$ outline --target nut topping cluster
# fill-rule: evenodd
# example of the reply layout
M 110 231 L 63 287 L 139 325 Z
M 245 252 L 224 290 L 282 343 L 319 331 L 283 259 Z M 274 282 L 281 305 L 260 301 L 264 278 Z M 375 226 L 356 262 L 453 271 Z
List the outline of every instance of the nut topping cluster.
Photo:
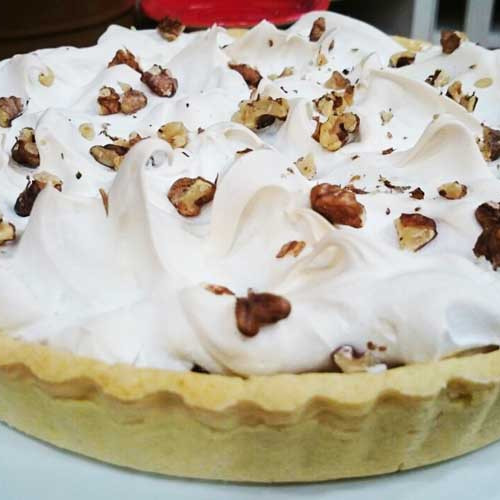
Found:
M 177 91 L 178 86 L 178 82 L 176 78 L 174 78 L 169 70 L 158 65 L 153 65 L 148 71 L 144 72 L 140 80 L 147 85 L 153 93 L 161 97 L 173 97 Z
M 436 224 L 434 220 L 421 214 L 416 213 L 412 214 L 406 214 L 404 213 L 394 221 L 399 241 L 399 245 L 401 249 L 409 250 L 415 252 L 419 250 L 432 241 L 438 235 Z
M 101 87 L 98 98 L 99 112 L 102 115 L 106 115 L 115 114 L 121 112 L 124 114 L 131 115 L 146 107 L 148 101 L 146 96 L 143 92 L 128 88 L 121 96 L 111 87 Z
M 283 297 L 269 293 L 255 293 L 249 289 L 247 297 L 238 297 L 236 302 L 235 313 L 238 330 L 245 336 L 252 337 L 258 334 L 262 326 L 275 323 L 288 317 L 291 311 L 291 305 L 289 301 Z
M 467 186 L 462 184 L 457 181 L 446 183 L 438 187 L 438 191 L 439 195 L 449 200 L 457 200 L 462 198 L 467 195 Z
M 460 81 L 456 81 L 450 85 L 447 90 L 446 96 L 452 99 L 463 107 L 469 112 L 473 112 L 475 109 L 478 101 L 478 97 L 474 94 L 464 94 L 462 90 L 462 84 Z
M 475 215 L 476 219 L 482 228 L 482 232 L 478 238 L 473 249 L 474 254 L 478 257 L 484 256 L 491 264 L 494 270 L 497 270 L 500 265 L 500 203 L 492 202 L 482 203 L 476 210 Z
M 13 242 L 16 238 L 16 230 L 15 226 L 11 223 L 4 221 L 2 214 L 0 212 L 0 246 L 2 246 L 9 242 Z
M 158 32 L 163 38 L 169 42 L 175 41 L 181 34 L 185 30 L 185 26 L 180 20 L 173 18 L 167 16 L 160 21 L 157 27 Z
M 135 55 L 127 49 L 119 49 L 115 54 L 112 60 L 108 64 L 108 68 L 111 67 L 123 64 L 128 66 L 134 70 L 142 74 L 142 70 L 137 59 Z
M 416 53 L 411 51 L 402 51 L 392 55 L 389 62 L 389 66 L 395 68 L 400 68 L 414 63 L 416 58 Z
M 186 146 L 188 142 L 188 131 L 182 122 L 178 121 L 169 122 L 162 126 L 158 131 L 158 137 L 166 141 L 170 144 L 172 148 L 182 148 Z
M 318 17 L 314 22 L 311 29 L 309 36 L 309 40 L 313 42 L 316 42 L 320 40 L 320 39 L 323 35 L 326 29 L 326 21 L 324 17 Z
M 356 228 L 362 228 L 365 217 L 365 207 L 357 201 L 356 195 L 352 190 L 335 185 L 323 183 L 311 188 L 310 197 L 311 208 L 315 211 L 320 214 L 333 224 L 346 225 Z
M 289 105 L 287 100 L 283 98 L 259 97 L 255 100 L 250 100 L 242 101 L 239 105 L 239 110 L 232 117 L 233 121 L 244 125 L 253 130 L 257 130 L 262 129 L 273 124 L 276 119 L 283 121 L 288 117 Z
M 257 88 L 262 78 L 262 76 L 258 70 L 246 64 L 237 64 L 229 63 L 228 65 L 230 69 L 238 72 L 243 78 L 247 84 L 251 88 Z
M 63 182 L 56 176 L 47 172 L 42 171 L 34 175 L 31 181 L 28 177 L 28 182 L 24 191 L 19 194 L 14 207 L 15 213 L 21 217 L 26 217 L 30 215 L 35 201 L 39 194 L 46 186 L 51 185 L 59 191 L 62 191 Z
M 6 128 L 10 127 L 13 120 L 17 118 L 22 114 L 24 107 L 21 99 L 14 96 L 8 97 L 0 97 L 0 127 Z
M 465 34 L 459 31 L 447 30 L 441 30 L 441 37 L 440 41 L 442 48 L 443 54 L 451 54 L 459 47 L 462 42 L 466 40 Z
M 333 152 L 338 150 L 348 143 L 353 141 L 358 136 L 360 119 L 356 114 L 348 112 L 337 116 L 332 113 L 326 121 L 322 123 L 318 121 L 315 132 L 312 137 L 317 141 L 326 149 Z
M 216 188 L 215 184 L 201 177 L 193 178 L 184 177 L 175 181 L 170 188 L 167 195 L 169 200 L 176 209 L 179 214 L 185 217 L 193 217 L 199 215 L 202 207 L 213 200 L 215 194 Z
M 37 168 L 40 164 L 40 158 L 38 148 L 36 144 L 34 130 L 28 127 L 22 129 L 11 151 L 12 158 L 21 165 L 31 168 Z

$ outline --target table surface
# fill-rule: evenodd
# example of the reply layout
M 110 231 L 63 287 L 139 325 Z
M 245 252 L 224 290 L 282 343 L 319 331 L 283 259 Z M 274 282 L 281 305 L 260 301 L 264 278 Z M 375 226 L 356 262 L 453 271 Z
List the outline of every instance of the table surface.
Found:
M 500 500 L 500 489 L 497 484 L 498 468 L 500 461 L 500 442 L 474 453 L 442 464 L 381 477 L 304 485 L 241 485 L 169 478 L 136 472 L 111 466 L 63 451 L 26 436 L 0 424 L 0 500 L 114 500 L 163 500 L 167 499 L 184 500 L 194 499 L 199 500 L 301 499 L 384 500 L 393 498 L 399 500 L 434 500 L 438 499 L 469 500 Z

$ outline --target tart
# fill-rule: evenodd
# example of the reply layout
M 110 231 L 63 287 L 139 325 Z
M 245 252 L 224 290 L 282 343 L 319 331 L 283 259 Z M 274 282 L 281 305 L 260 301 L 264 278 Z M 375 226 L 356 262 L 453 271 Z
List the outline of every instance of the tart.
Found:
M 221 27 L 187 35 L 177 20 L 162 21 L 158 31 L 137 32 L 111 26 L 94 48 L 57 49 L 19 56 L 0 64 L 1 185 L 0 198 L 0 418 L 15 428 L 60 447 L 121 466 L 183 477 L 260 482 L 304 482 L 381 474 L 426 465 L 466 453 L 500 438 L 500 317 L 495 309 L 500 290 L 496 269 L 500 264 L 500 191 L 495 162 L 500 156 L 500 135 L 492 103 L 499 88 L 488 71 L 493 53 L 469 43 L 461 32 L 443 32 L 441 47 L 405 41 L 405 46 L 363 23 L 330 12 L 313 12 L 284 32 L 264 21 L 236 40 Z

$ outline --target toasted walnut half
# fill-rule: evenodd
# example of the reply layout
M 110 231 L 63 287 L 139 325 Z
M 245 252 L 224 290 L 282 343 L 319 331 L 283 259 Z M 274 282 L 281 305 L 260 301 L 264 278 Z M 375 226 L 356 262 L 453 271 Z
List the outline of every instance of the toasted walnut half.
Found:
M 37 168 L 40 164 L 40 158 L 38 149 L 36 144 L 34 130 L 28 127 L 22 129 L 11 151 L 12 158 L 18 163 L 29 168 Z
M 425 246 L 437 236 L 437 228 L 434 220 L 421 214 L 416 213 L 412 214 L 402 214 L 399 218 L 394 221 L 399 240 L 399 244 L 400 248 L 416 252 Z
M 62 191 L 63 182 L 56 176 L 47 172 L 39 172 L 33 176 L 33 180 L 29 180 L 24 191 L 20 193 L 15 203 L 14 209 L 17 215 L 22 217 L 26 217 L 30 215 L 35 201 L 39 194 L 47 185 L 51 185 L 59 191 Z
M 228 288 L 224 286 L 220 285 L 212 284 L 207 284 L 206 286 L 205 284 L 205 289 L 216 295 L 234 295 L 234 292 L 233 292 Z
M 376 365 L 377 361 L 372 353 L 368 351 L 361 353 L 349 345 L 343 345 L 333 351 L 331 355 L 332 361 L 341 372 L 348 373 L 365 372 L 369 368 Z
M 147 106 L 148 100 L 146 96 L 143 92 L 137 90 L 129 89 L 121 96 L 121 109 L 122 113 L 129 115 L 133 114 Z
M 273 124 L 276 119 L 283 121 L 287 118 L 289 107 L 288 101 L 283 98 L 259 97 L 255 100 L 242 101 L 239 105 L 239 111 L 234 114 L 232 118 L 233 121 L 244 125 L 251 129 L 256 130 L 264 128 Z
M 120 97 L 118 93 L 111 87 L 104 86 L 100 89 L 98 98 L 97 100 L 99 108 L 99 115 L 107 115 L 119 113 L 121 109 L 120 101 Z
M 416 53 L 411 51 L 402 51 L 392 55 L 389 62 L 389 66 L 395 68 L 400 68 L 415 63 Z
M 434 73 L 426 78 L 425 82 L 435 87 L 441 87 L 446 85 L 449 83 L 450 79 L 449 75 L 444 72 L 444 71 L 440 69 L 436 69 Z
M 466 40 L 466 37 L 464 33 L 458 31 L 448 30 L 441 30 L 441 37 L 440 42 L 442 47 L 443 53 L 448 54 L 452 53 L 459 47 L 462 42 Z
M 161 97 L 173 97 L 177 91 L 178 86 L 178 82 L 176 78 L 174 78 L 169 70 L 158 65 L 154 65 L 142 75 L 141 80 L 144 83 L 149 87 L 152 92 Z
M 161 127 L 158 131 L 158 136 L 162 139 L 166 141 L 174 148 L 182 148 L 186 146 L 188 142 L 188 131 L 182 122 L 177 121 L 167 123 Z
M 126 154 L 129 150 L 129 147 L 113 144 L 108 144 L 104 146 L 94 146 L 90 149 L 90 153 L 98 163 L 99 163 L 114 170 L 118 170 Z
M 238 72 L 243 78 L 249 87 L 256 88 L 259 84 L 262 78 L 262 76 L 258 70 L 246 64 L 237 64 L 229 63 L 228 66 L 233 70 Z
M 309 40 L 313 42 L 317 42 L 322 36 L 324 33 L 326 29 L 326 21 L 324 17 L 318 17 L 314 22 L 311 29 L 309 36 Z
M 456 81 L 450 85 L 447 90 L 446 96 L 452 99 L 463 107 L 469 112 L 473 112 L 477 104 L 478 100 L 477 96 L 473 93 L 474 94 L 464 94 L 462 90 L 462 84 L 460 81 Z
M 185 25 L 179 20 L 174 18 L 171 18 L 167 16 L 160 21 L 158 25 L 157 29 L 159 33 L 163 38 L 169 42 L 175 41 L 185 29 Z
M 236 302 L 235 313 L 238 330 L 245 336 L 252 337 L 258 334 L 262 326 L 275 323 L 288 317 L 291 311 L 291 305 L 289 301 L 283 297 L 269 293 L 255 293 L 249 290 L 247 297 L 239 297 Z
M 55 76 L 53 72 L 50 68 L 47 68 L 44 72 L 40 73 L 38 79 L 40 84 L 46 87 L 51 87 L 53 84 L 55 80 Z
M 176 209 L 179 214 L 186 217 L 191 217 L 199 215 L 202 207 L 213 200 L 215 194 L 216 188 L 215 184 L 201 177 L 193 178 L 184 177 L 179 179 L 172 184 L 167 195 L 169 200 Z
M 339 116 L 331 115 L 326 122 L 322 123 L 318 122 L 316 129 L 312 137 L 322 145 L 326 149 L 330 151 L 336 151 L 343 147 L 346 144 L 352 141 L 357 137 L 359 130 L 359 125 L 360 121 L 358 116 L 353 113 L 345 113 Z
M 307 242 L 303 241 L 292 240 L 284 244 L 280 249 L 275 258 L 282 258 L 288 256 L 298 257 L 305 247 Z
M 457 181 L 452 182 L 443 184 L 438 187 L 438 191 L 439 195 L 449 200 L 455 200 L 460 199 L 467 195 L 467 186 L 462 184 Z
M 119 49 L 115 54 L 112 60 L 108 63 L 108 67 L 111 67 L 123 64 L 128 66 L 137 72 L 142 73 L 142 70 L 136 57 L 132 52 L 127 49 Z
M 3 221 L 3 216 L 0 212 L 0 246 L 4 245 L 8 242 L 13 242 L 16 238 L 16 227 L 11 223 Z
M 322 183 L 312 188 L 310 192 L 310 201 L 312 209 L 323 216 L 333 224 L 347 225 L 356 228 L 362 228 L 366 216 L 365 207 L 357 201 L 355 193 L 351 190 L 327 183 Z
M 324 83 L 324 87 L 335 90 L 343 90 L 347 88 L 351 83 L 349 79 L 344 76 L 338 71 L 334 70 L 332 74 L 328 80 Z
M 483 139 L 479 142 L 479 146 L 482 153 L 486 161 L 496 161 L 500 156 L 500 130 L 496 130 L 486 126 L 483 126 Z
M 301 173 L 306 179 L 310 180 L 314 178 L 317 172 L 314 157 L 312 153 L 308 153 L 305 157 L 301 157 L 295 162 L 297 167 Z
M 12 121 L 21 115 L 23 111 L 24 107 L 21 99 L 14 96 L 8 97 L 0 97 L 0 127 L 7 128 L 11 126 Z

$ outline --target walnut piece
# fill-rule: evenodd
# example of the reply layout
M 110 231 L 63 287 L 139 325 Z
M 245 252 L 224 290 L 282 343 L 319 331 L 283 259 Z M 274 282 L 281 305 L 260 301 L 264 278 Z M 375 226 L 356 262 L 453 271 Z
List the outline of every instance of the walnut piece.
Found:
M 119 94 L 111 87 L 104 86 L 100 89 L 97 101 L 98 102 L 99 112 L 100 115 L 107 115 L 119 113 L 121 109 L 120 98 Z
M 127 49 L 119 49 L 115 54 L 112 60 L 108 64 L 108 68 L 111 67 L 123 64 L 128 66 L 134 70 L 142 74 L 142 70 L 136 57 L 132 52 Z
M 500 223 L 484 228 L 477 240 L 473 249 L 474 254 L 478 257 L 484 256 L 491 264 L 495 271 L 500 265 Z
M 369 368 L 376 365 L 377 361 L 373 354 L 369 350 L 363 353 L 359 352 L 349 345 L 343 345 L 333 351 L 331 355 L 332 361 L 341 372 L 348 373 L 365 372 Z
M 421 214 L 416 213 L 412 214 L 406 214 L 404 213 L 394 221 L 399 240 L 399 244 L 400 248 L 415 252 L 421 249 L 436 237 L 438 233 L 437 232 L 436 224 L 434 220 Z
M 176 78 L 174 78 L 169 70 L 158 65 L 154 65 L 142 75 L 141 80 L 144 83 L 149 87 L 152 92 L 161 97 L 170 97 L 174 96 L 178 88 L 178 82 Z
M 467 186 L 462 184 L 457 181 L 445 183 L 438 187 L 438 191 L 439 195 L 449 200 L 455 200 L 460 199 L 467 195 Z
M 129 150 L 129 147 L 124 146 L 115 144 L 108 144 L 104 146 L 94 146 L 90 148 L 90 153 L 94 158 L 97 162 L 105 166 L 114 170 L 118 170 L 126 154 Z
M 410 197 L 414 199 L 420 200 L 424 199 L 425 195 L 425 192 L 419 187 L 416 188 L 410 192 Z
M 483 139 L 479 142 L 479 146 L 482 153 L 486 161 L 496 161 L 500 156 L 500 130 L 496 130 L 486 126 L 483 126 Z
M 289 301 L 283 297 L 269 293 L 255 293 L 249 289 L 247 297 L 238 297 L 236 301 L 235 313 L 238 330 L 245 336 L 252 337 L 258 334 L 262 326 L 275 323 L 288 317 L 291 311 L 291 305 Z
M 0 212 L 0 246 L 2 246 L 9 242 L 15 241 L 16 237 L 16 227 L 11 223 L 3 221 L 3 216 Z
M 357 137 L 359 130 L 359 125 L 360 121 L 357 115 L 351 112 L 340 115 L 341 116 L 330 115 L 326 122 L 322 123 L 318 122 L 316 129 L 312 137 L 322 145 L 326 149 L 329 151 L 336 151 L 343 147 L 346 144 L 353 141 Z
M 246 64 L 237 64 L 229 63 L 228 65 L 230 69 L 238 72 L 243 78 L 247 84 L 251 88 L 256 88 L 259 84 L 262 78 L 262 76 L 258 70 Z
M 21 217 L 26 217 L 30 215 L 35 201 L 39 194 L 47 185 L 51 185 L 59 191 L 62 191 L 63 182 L 56 176 L 47 172 L 42 171 L 33 176 L 33 180 L 29 180 L 24 191 L 20 193 L 15 203 L 14 209 L 16 214 Z
M 333 114 L 338 116 L 345 112 L 349 106 L 353 104 L 354 86 L 348 86 L 343 94 L 334 91 L 326 94 L 315 100 L 313 102 L 317 110 L 322 114 L 327 117 Z
M 148 100 L 146 96 L 143 92 L 137 90 L 129 89 L 122 95 L 120 100 L 121 108 L 122 113 L 129 115 L 133 114 L 147 106 Z
M 185 29 L 185 25 L 179 20 L 174 18 L 171 18 L 167 16 L 160 21 L 157 27 L 158 32 L 163 38 L 169 42 L 175 41 Z
M 36 144 L 34 130 L 31 128 L 27 127 L 22 129 L 11 151 L 12 158 L 18 163 L 29 168 L 37 168 L 40 164 L 40 155 Z
M 478 101 L 478 97 L 474 94 L 464 94 L 462 90 L 462 84 L 460 81 L 456 81 L 450 85 L 447 90 L 446 96 L 452 99 L 463 107 L 469 112 L 473 112 L 474 111 Z
M 211 284 L 207 284 L 206 286 L 205 284 L 205 289 L 216 295 L 234 295 L 234 292 L 233 292 L 228 288 L 224 286 L 220 285 Z
M 441 30 L 441 37 L 440 41 L 442 48 L 443 54 L 450 54 L 454 52 L 466 38 L 465 34 L 461 32 L 452 30 Z
M 416 53 L 411 51 L 402 51 L 392 55 L 389 62 L 389 66 L 395 68 L 400 68 L 415 63 Z
M 175 181 L 170 188 L 167 195 L 169 200 L 176 209 L 179 214 L 185 217 L 192 217 L 200 214 L 202 206 L 212 201 L 214 197 L 216 189 L 215 184 L 201 177 L 193 178 L 184 177 Z
M 304 157 L 300 157 L 295 163 L 298 169 L 301 173 L 306 179 L 311 180 L 315 177 L 317 171 L 313 154 L 309 153 Z
M 496 225 L 500 225 L 500 203 L 490 201 L 482 204 L 476 209 L 475 214 L 476 219 L 482 228 L 485 229 Z
M 186 146 L 188 142 L 188 131 L 182 122 L 178 121 L 174 121 L 164 124 L 158 131 L 158 136 L 162 139 L 166 141 L 170 144 L 172 148 L 182 148 Z
M 82 137 L 90 141 L 94 139 L 95 137 L 95 131 L 93 126 L 92 123 L 82 123 L 79 127 L 79 131 Z
M 276 255 L 276 258 L 282 258 L 288 256 L 298 257 L 305 247 L 307 242 L 303 241 L 292 240 L 284 244 Z
M 53 84 L 55 80 L 55 76 L 53 72 L 49 67 L 45 72 L 40 73 L 38 79 L 40 84 L 46 87 L 51 87 Z
M 13 120 L 17 118 L 22 114 L 24 107 L 21 99 L 14 96 L 8 97 L 0 97 L 0 127 L 6 128 L 10 127 Z
M 232 117 L 233 121 L 244 125 L 253 130 L 258 130 L 264 128 L 273 124 L 276 119 L 283 121 L 287 118 L 289 107 L 288 101 L 283 98 L 259 97 L 255 100 L 250 100 L 242 101 L 239 105 L 239 110 Z
M 324 17 L 318 17 L 314 22 L 312 26 L 311 30 L 309 34 L 309 40 L 313 42 L 317 42 L 322 36 L 324 33 L 326 29 L 326 21 Z
M 366 214 L 364 206 L 357 201 L 355 193 L 349 189 L 327 183 L 322 183 L 312 188 L 310 192 L 310 201 L 312 209 L 324 217 L 333 224 L 346 225 L 356 228 L 360 228 L 363 226 Z
M 436 69 L 434 73 L 426 78 L 425 82 L 429 84 L 434 87 L 442 87 L 448 84 L 450 80 L 450 79 L 449 75 L 444 72 L 444 71 L 440 69 Z
M 334 70 L 332 74 L 328 80 L 324 83 L 324 87 L 335 90 L 343 90 L 351 85 L 351 81 L 344 76 L 338 71 Z

